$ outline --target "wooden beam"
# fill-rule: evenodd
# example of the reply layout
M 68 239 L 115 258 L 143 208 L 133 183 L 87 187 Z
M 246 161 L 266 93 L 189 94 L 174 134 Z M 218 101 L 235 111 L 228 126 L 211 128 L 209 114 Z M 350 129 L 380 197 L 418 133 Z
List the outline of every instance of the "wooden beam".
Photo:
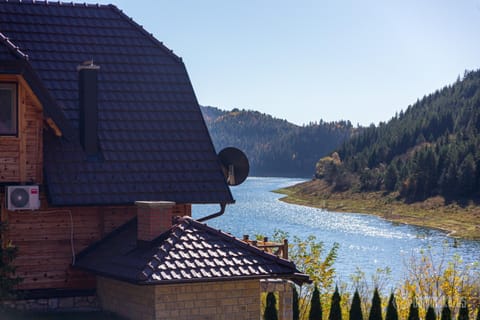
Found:
M 26 167 L 27 151 L 27 126 L 25 117 L 26 109 L 26 93 L 24 85 L 19 85 L 18 88 L 18 123 L 19 124 L 18 131 L 18 135 L 20 139 L 19 144 L 19 167 L 20 183 L 27 183 L 27 171 Z
M 49 127 L 53 130 L 54 134 L 58 137 L 60 137 L 62 136 L 62 132 L 61 131 L 55 123 L 51 118 L 46 118 L 46 120 L 45 120 Z

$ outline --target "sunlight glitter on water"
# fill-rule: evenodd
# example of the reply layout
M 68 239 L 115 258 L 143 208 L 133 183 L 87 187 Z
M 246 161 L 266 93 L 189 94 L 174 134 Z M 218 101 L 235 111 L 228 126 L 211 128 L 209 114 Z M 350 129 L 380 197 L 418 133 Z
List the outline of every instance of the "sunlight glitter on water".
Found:
M 392 269 L 392 285 L 403 276 L 403 265 L 407 257 L 413 252 L 418 252 L 428 246 L 440 250 L 446 242 L 450 247 L 450 255 L 457 254 L 463 257 L 466 262 L 480 261 L 480 241 L 472 241 L 462 240 L 454 241 L 441 231 L 393 223 L 372 215 L 328 212 L 324 210 L 285 203 L 278 200 L 283 195 L 275 194 L 270 191 L 300 182 L 300 179 L 278 178 L 249 178 L 245 183 L 231 189 L 237 203 L 228 206 L 224 215 L 206 222 L 211 226 L 223 230 L 240 238 L 247 233 L 251 238 L 257 235 L 271 236 L 276 229 L 288 232 L 291 239 L 294 235 L 304 239 L 310 235 L 316 236 L 317 240 L 324 242 L 325 248 L 329 249 L 335 241 L 341 245 L 335 265 L 339 280 L 348 280 L 358 267 L 370 277 L 377 268 L 384 268 L 388 266 Z M 218 211 L 218 206 L 195 205 L 193 209 L 193 218 L 199 218 Z

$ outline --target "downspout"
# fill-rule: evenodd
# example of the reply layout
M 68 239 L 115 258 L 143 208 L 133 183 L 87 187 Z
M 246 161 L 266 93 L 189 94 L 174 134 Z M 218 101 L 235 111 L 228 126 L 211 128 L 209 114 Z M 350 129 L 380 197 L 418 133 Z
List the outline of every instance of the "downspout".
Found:
M 225 211 L 226 207 L 226 203 L 220 203 L 220 211 L 204 217 L 196 220 L 199 222 L 203 222 L 211 219 L 214 218 L 221 216 Z

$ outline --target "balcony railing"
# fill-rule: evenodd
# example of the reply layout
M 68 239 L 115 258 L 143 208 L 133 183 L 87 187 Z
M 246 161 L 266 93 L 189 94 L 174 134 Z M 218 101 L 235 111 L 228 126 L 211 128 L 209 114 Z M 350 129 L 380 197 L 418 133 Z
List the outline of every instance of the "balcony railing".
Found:
M 273 254 L 284 259 L 288 259 L 288 240 L 284 239 L 282 243 L 268 241 L 268 237 L 264 237 L 263 240 L 250 240 L 248 235 L 243 235 L 243 241 L 264 251 L 265 252 Z

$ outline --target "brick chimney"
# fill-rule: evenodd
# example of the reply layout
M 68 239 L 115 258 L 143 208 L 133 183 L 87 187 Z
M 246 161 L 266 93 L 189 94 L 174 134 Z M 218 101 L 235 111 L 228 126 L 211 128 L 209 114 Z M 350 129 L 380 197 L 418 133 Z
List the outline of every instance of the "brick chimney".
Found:
M 169 229 L 172 225 L 173 218 L 177 215 L 174 212 L 175 202 L 165 201 L 136 201 L 135 204 L 137 207 L 137 241 L 140 245 L 143 242 L 148 242 L 156 238 L 161 234 Z

